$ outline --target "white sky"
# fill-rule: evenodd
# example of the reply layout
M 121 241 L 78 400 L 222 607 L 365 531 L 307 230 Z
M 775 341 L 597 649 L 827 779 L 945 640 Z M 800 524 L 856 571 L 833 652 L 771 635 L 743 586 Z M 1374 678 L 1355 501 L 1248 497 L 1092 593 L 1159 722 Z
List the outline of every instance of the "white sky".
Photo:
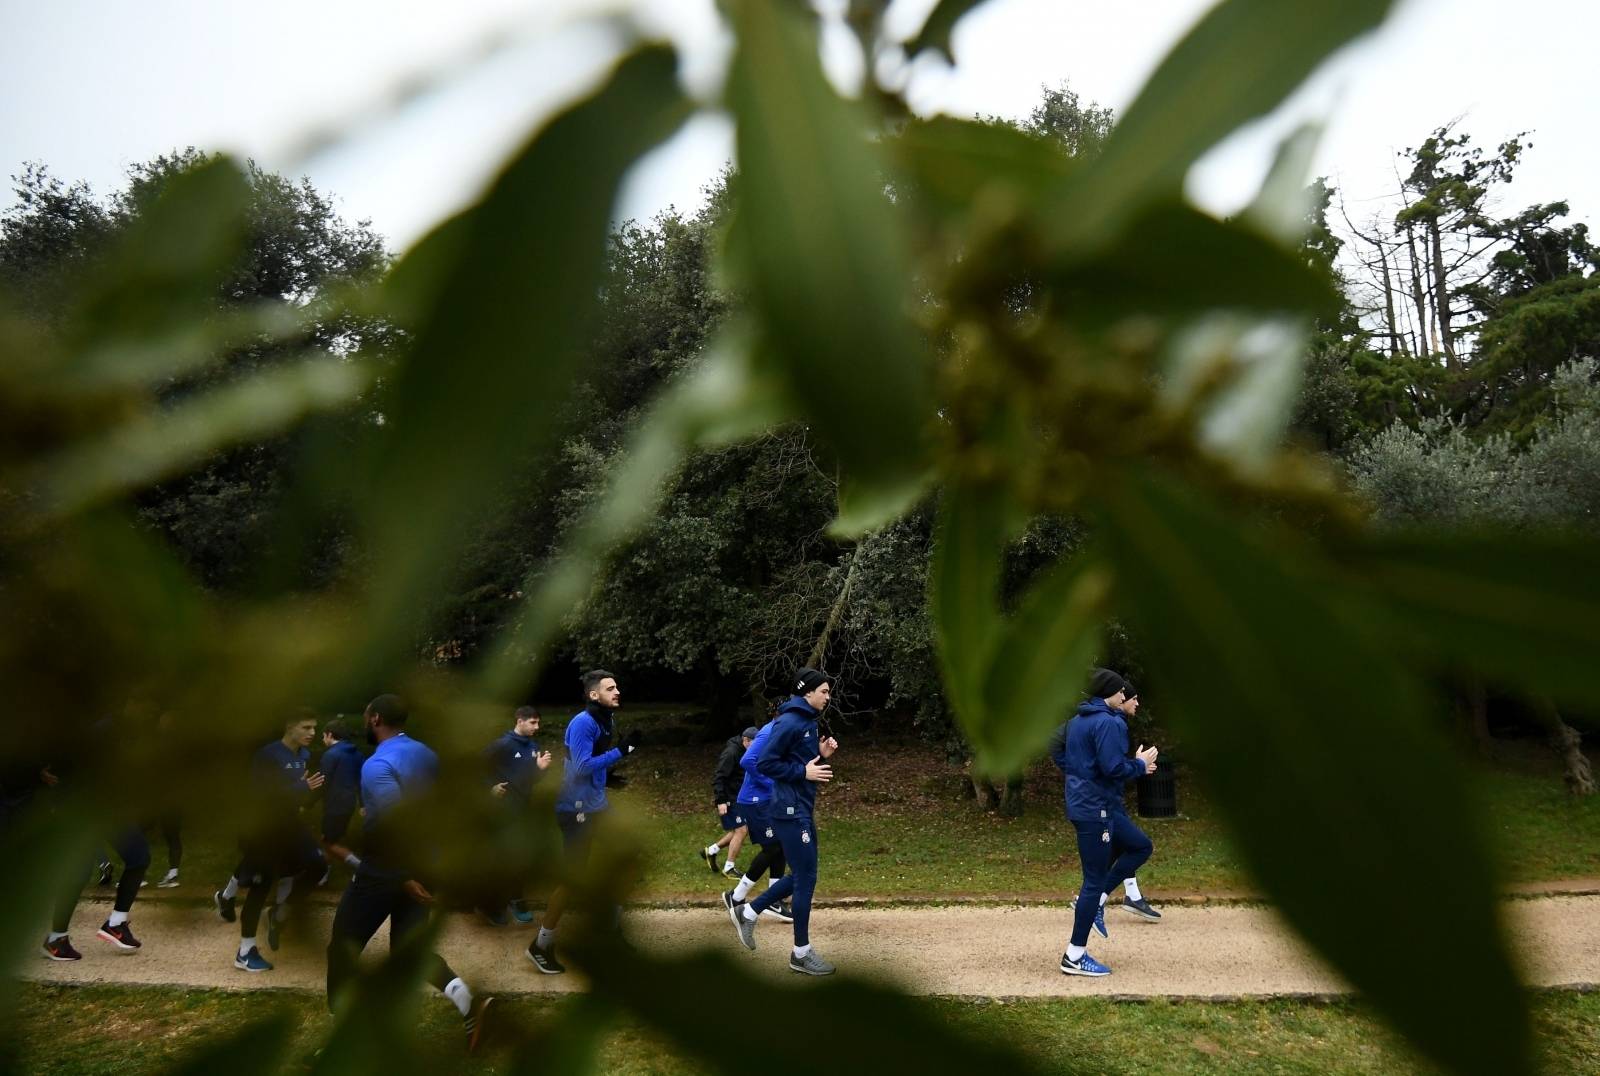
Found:
M 36 159 L 64 179 L 87 179 L 102 194 L 117 187 L 128 165 L 185 145 L 231 150 L 292 174 L 305 174 L 351 218 L 368 217 L 397 250 L 469 198 L 539 119 L 592 83 L 619 47 L 615 31 L 573 25 L 576 13 L 635 9 L 650 31 L 673 38 L 685 55 L 685 81 L 703 95 L 713 86 L 725 47 L 711 0 L 523 0 L 454 0 L 449 4 L 388 0 L 278 0 L 272 5 L 222 0 L 0 0 L 0 176 Z M 1393 154 L 1458 115 L 1477 141 L 1491 148 L 1508 134 L 1532 127 L 1534 145 L 1503 208 L 1565 197 L 1579 219 L 1596 220 L 1600 205 L 1600 141 L 1593 137 L 1592 43 L 1600 39 L 1600 4 L 1579 0 L 1407 0 L 1381 34 L 1335 59 L 1275 116 L 1238 134 L 1195 168 L 1189 189 L 1200 203 L 1223 213 L 1249 200 L 1281 136 L 1303 118 L 1328 117 L 1316 171 L 1336 177 L 1356 213 L 1393 188 Z M 955 37 L 956 69 L 925 62 L 914 71 L 908 94 L 918 110 L 1022 116 L 1037 102 L 1041 85 L 1069 80 L 1081 96 L 1122 110 L 1163 53 L 1208 6 L 1208 0 L 1148 0 L 1119 4 L 1050 0 L 992 0 L 963 24 Z M 732 149 L 727 122 L 707 116 L 642 164 L 625 189 L 618 216 L 646 216 L 670 204 L 688 211 Z M 909 31 L 933 0 L 897 0 L 890 23 Z M 851 52 L 833 48 L 829 70 L 848 79 Z M 342 131 L 333 147 L 313 151 L 312 135 Z

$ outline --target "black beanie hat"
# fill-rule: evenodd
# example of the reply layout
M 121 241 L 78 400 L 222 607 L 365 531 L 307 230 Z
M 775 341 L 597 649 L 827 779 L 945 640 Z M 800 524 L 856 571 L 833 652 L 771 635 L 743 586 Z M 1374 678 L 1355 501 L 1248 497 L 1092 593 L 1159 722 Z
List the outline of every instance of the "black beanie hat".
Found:
M 1101 699 L 1109 698 L 1121 691 L 1128 691 L 1131 687 L 1121 675 L 1109 669 L 1097 668 L 1092 673 L 1089 684 L 1089 695 L 1094 698 Z
M 795 694 L 800 695 L 808 694 L 824 684 L 831 684 L 832 678 L 828 673 L 808 667 L 802 667 L 795 673 Z

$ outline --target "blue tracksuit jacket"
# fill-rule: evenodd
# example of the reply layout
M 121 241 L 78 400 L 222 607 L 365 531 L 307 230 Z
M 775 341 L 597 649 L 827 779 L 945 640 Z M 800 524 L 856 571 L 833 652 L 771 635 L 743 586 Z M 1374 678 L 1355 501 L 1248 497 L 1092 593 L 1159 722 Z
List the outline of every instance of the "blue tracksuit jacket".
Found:
M 539 753 L 539 745 L 532 738 L 517 735 L 514 731 L 508 731 L 489 745 L 484 752 L 488 781 L 491 785 L 505 782 L 509 785 L 507 799 L 525 803 L 530 797 L 533 787 L 543 773 L 537 766 L 536 758 Z
M 1088 822 L 1100 820 L 1103 812 L 1122 813 L 1122 790 L 1127 781 L 1143 775 L 1146 769 L 1142 760 L 1128 757 L 1128 730 L 1124 719 L 1102 699 L 1091 699 L 1080 704 L 1076 716 L 1068 723 L 1065 743 L 1056 762 L 1065 770 L 1065 807 L 1068 820 Z
M 565 730 L 565 755 L 563 781 L 556 807 L 557 813 L 566 814 L 591 813 L 607 809 L 606 779 L 608 771 L 623 758 L 621 748 L 609 747 L 615 730 L 612 715 L 603 707 L 593 705 L 574 716 Z
M 795 696 L 781 706 L 771 726 L 770 735 L 757 757 L 756 771 L 773 782 L 771 817 L 776 820 L 811 819 L 816 791 L 815 784 L 805 778 L 805 765 L 820 756 L 817 720 L 819 713 L 800 696 Z
M 745 775 L 737 796 L 737 802 L 743 804 L 770 804 L 773 792 L 773 781 L 756 770 L 756 762 L 769 739 L 775 722 L 770 720 L 758 730 L 758 734 L 740 758 L 740 765 Z

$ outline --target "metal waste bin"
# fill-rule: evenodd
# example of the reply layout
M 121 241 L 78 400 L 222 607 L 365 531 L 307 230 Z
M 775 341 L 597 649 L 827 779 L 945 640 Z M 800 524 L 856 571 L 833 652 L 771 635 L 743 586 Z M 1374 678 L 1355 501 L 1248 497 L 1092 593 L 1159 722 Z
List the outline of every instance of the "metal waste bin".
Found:
M 1135 783 L 1136 789 L 1137 813 L 1142 818 L 1172 818 L 1178 815 L 1176 774 L 1171 767 L 1164 762 L 1157 772 L 1137 779 Z

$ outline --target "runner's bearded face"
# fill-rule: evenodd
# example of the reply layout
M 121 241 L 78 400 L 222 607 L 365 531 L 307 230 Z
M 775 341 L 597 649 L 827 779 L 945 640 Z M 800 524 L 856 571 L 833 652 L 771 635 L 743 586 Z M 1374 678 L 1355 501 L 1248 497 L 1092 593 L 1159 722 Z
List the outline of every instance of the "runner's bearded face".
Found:
M 601 681 L 597 687 L 590 691 L 590 698 L 609 709 L 616 709 L 620 707 L 620 690 L 614 678 L 607 677 Z

